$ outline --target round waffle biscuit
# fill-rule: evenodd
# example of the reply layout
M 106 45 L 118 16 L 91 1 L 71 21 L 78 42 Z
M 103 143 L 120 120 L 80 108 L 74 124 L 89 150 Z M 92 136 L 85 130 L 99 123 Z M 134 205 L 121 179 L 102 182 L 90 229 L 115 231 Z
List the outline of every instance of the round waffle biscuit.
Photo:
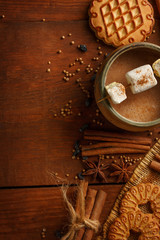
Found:
M 99 39 L 102 39 L 105 43 L 110 44 L 117 47 L 117 46 L 126 45 L 130 43 L 137 42 L 141 42 L 145 40 L 152 32 L 153 27 L 155 22 L 153 17 L 154 13 L 152 6 L 147 0 L 92 0 L 92 2 L 89 10 L 90 24 L 91 28 L 95 31 L 96 35 Z

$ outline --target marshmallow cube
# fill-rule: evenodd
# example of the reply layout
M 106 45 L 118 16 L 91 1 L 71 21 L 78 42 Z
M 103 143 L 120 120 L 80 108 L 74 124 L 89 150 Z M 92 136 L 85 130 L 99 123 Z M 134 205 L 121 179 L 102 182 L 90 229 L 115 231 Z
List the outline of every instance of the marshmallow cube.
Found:
M 136 94 L 147 90 L 157 85 L 157 81 L 154 75 L 152 68 L 149 64 L 147 64 L 132 70 L 126 73 L 126 78 L 129 85 L 130 83 L 130 87 L 133 94 Z
M 156 76 L 160 77 L 160 59 L 159 59 L 155 61 L 152 65 L 154 72 Z
M 111 101 L 115 104 L 119 104 L 127 98 L 125 91 L 125 87 L 120 83 L 114 82 L 106 86 L 105 87 L 106 90 L 111 99 Z

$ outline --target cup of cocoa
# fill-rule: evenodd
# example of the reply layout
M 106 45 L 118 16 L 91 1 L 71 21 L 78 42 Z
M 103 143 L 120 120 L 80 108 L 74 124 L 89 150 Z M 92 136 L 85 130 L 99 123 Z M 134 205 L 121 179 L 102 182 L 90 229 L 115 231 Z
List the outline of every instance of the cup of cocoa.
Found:
M 139 42 L 120 47 L 111 53 L 105 60 L 100 70 L 97 74 L 95 82 L 95 98 L 98 106 L 105 118 L 117 127 L 130 131 L 141 131 L 150 130 L 159 125 L 160 125 L 160 80 L 159 76 L 156 76 L 153 67 L 153 63 L 160 59 L 160 47 L 154 44 L 145 42 Z

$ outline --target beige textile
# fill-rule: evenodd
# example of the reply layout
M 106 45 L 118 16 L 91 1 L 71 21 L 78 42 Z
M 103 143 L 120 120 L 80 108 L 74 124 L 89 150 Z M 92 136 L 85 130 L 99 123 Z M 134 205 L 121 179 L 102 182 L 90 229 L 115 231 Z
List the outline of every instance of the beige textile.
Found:
M 106 239 L 108 232 L 109 228 L 111 224 L 119 214 L 119 208 L 121 200 L 125 193 L 132 187 L 140 183 L 145 183 L 149 182 L 155 184 L 160 185 L 160 173 L 157 173 L 157 172 L 150 169 L 149 166 L 150 162 L 153 160 L 155 160 L 155 156 L 157 153 L 160 154 L 160 140 L 158 140 L 158 141 L 150 150 L 136 168 L 132 176 L 122 189 L 115 202 L 114 206 L 109 215 L 106 221 L 103 226 L 103 230 L 102 235 L 97 238 L 97 240 L 101 240 Z M 138 239 L 136 237 L 132 239 Z M 145 208 L 143 210 L 145 213 Z

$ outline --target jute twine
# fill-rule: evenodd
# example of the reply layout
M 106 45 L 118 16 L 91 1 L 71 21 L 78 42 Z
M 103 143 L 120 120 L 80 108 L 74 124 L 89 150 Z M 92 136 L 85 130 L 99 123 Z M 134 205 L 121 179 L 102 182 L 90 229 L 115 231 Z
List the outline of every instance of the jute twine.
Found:
M 79 194 L 79 198 L 80 206 L 79 213 L 77 213 L 72 205 L 68 199 L 67 194 L 68 187 L 64 187 L 64 185 L 62 188 L 62 192 L 65 204 L 66 204 L 70 215 L 70 220 L 69 229 L 67 233 L 60 239 L 63 240 L 71 240 L 75 239 L 76 233 L 76 232 L 82 228 L 89 228 L 95 231 L 96 232 L 99 230 L 100 224 L 98 220 L 92 220 L 85 217 L 85 199 L 82 187 L 78 187 Z

